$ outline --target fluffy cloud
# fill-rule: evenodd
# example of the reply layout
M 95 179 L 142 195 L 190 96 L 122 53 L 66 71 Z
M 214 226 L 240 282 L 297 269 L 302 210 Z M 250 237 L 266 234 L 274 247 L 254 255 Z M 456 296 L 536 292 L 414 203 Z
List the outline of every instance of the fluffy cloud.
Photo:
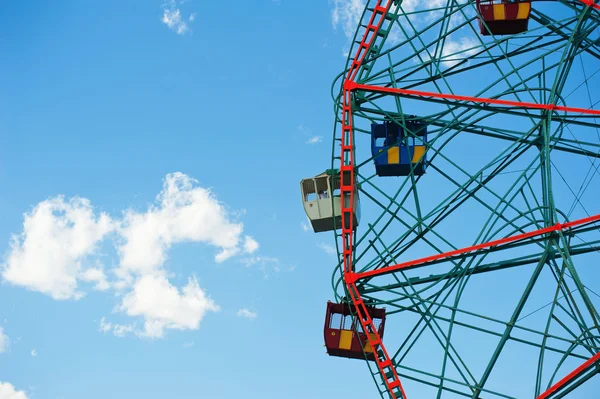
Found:
M 109 289 L 110 285 L 107 280 L 106 276 L 104 272 L 101 268 L 89 268 L 82 273 L 80 277 L 81 280 L 86 282 L 95 283 L 94 289 L 100 291 L 105 291 Z
M 239 317 L 246 318 L 252 320 L 253 320 L 257 317 L 257 313 L 255 312 L 253 312 L 245 308 L 241 309 L 235 314 Z
M 333 4 L 331 15 L 332 23 L 334 29 L 340 27 L 348 40 L 352 39 L 357 29 L 366 4 L 365 0 L 330 0 Z M 392 5 L 390 12 L 397 13 L 399 8 L 406 13 L 411 13 L 417 10 L 442 8 L 447 4 L 447 0 L 432 0 L 425 2 L 418 0 L 404 0 L 396 6 Z M 415 25 L 420 26 L 425 22 L 425 18 L 429 22 L 438 16 L 442 14 L 443 10 L 437 10 L 432 12 L 411 19 Z M 393 26 L 388 40 L 391 44 L 395 44 L 399 42 L 401 38 L 401 34 L 397 26 Z
M 360 21 L 365 5 L 365 0 L 329 0 L 333 5 L 331 17 L 334 29 L 341 28 L 348 40 L 352 39 Z M 433 0 L 426 2 L 415 0 L 403 0 L 400 4 L 392 7 L 391 12 L 402 12 L 410 14 L 416 11 L 431 10 L 425 13 L 416 13 L 408 16 L 412 24 L 418 29 L 424 27 L 442 16 L 448 4 L 448 0 Z M 458 39 L 454 38 L 447 38 L 441 52 L 438 56 L 443 66 L 448 68 L 454 66 L 463 59 L 474 54 L 479 43 L 471 38 L 463 37 Z M 394 45 L 399 43 L 403 36 L 397 25 L 393 24 L 387 40 L 389 45 Z M 460 22 L 464 21 L 462 14 L 454 14 L 450 22 L 451 26 L 455 26 Z M 318 135 L 308 139 L 307 144 L 314 144 L 320 141 Z M 429 50 L 434 52 L 434 47 Z M 465 10 L 469 13 L 470 9 Z M 429 58 L 424 54 L 423 57 Z
M 136 280 L 131 292 L 125 295 L 118 310 L 130 316 L 143 319 L 143 328 L 138 328 L 136 323 L 126 325 L 109 323 L 104 317 L 100 320 L 100 330 L 104 333 L 112 332 L 115 336 L 120 337 L 131 334 L 141 337 L 154 339 L 164 337 L 166 329 L 185 330 L 199 330 L 200 323 L 205 316 L 207 312 L 216 312 L 220 310 L 219 306 L 200 288 L 196 277 L 189 278 L 187 285 L 181 290 L 171 284 L 166 277 L 157 275 L 146 275 Z
M 449 38 L 445 41 L 442 53 L 442 63 L 447 67 L 452 67 L 464 59 L 476 53 L 480 43 L 474 39 L 467 37 L 462 37 L 458 39 Z
M 104 332 L 104 333 L 108 332 L 112 329 L 112 325 L 109 321 L 108 323 L 104 317 L 102 317 L 100 321 L 100 331 Z
M 130 210 L 126 212 L 120 232 L 125 242 L 119 247 L 121 272 L 140 274 L 153 273 L 161 269 L 166 259 L 166 251 L 174 244 L 180 242 L 203 242 L 221 250 L 215 255 L 215 261 L 220 263 L 241 252 L 252 253 L 258 248 L 258 243 L 248 236 L 242 238 L 243 224 L 231 222 L 226 209 L 210 191 L 197 185 L 197 181 L 181 173 L 167 174 L 161 193 L 157 196 L 157 204 L 144 213 L 140 213 Z
M 175 287 L 164 277 L 147 275 L 137 281 L 132 292 L 126 295 L 119 309 L 131 316 L 142 316 L 145 320 L 144 329 L 141 335 L 152 338 L 159 338 L 163 336 L 165 329 L 175 329 L 179 330 L 190 329 L 198 329 L 200 322 L 208 311 L 217 312 L 219 308 L 205 293 L 199 286 L 196 278 L 190 278 L 187 285 L 180 291 Z
M 301 222 L 301 224 L 300 225 L 303 231 L 306 232 L 310 231 L 311 228 L 310 227 L 308 223 L 306 222 Z
M 265 278 L 269 277 L 270 272 L 279 272 L 281 269 L 281 263 L 279 259 L 275 257 L 261 256 L 251 256 L 240 259 L 240 262 L 247 267 L 251 267 L 257 265 L 262 272 Z
M 258 242 L 253 239 L 252 237 L 246 236 L 244 241 L 244 245 L 243 248 L 245 253 L 251 254 L 257 251 L 259 247 L 259 246 Z
M 124 212 L 121 219 L 113 219 L 103 213 L 96 215 L 88 199 L 79 198 L 66 199 L 58 197 L 41 202 L 31 212 L 24 215 L 24 227 L 22 233 L 13 237 L 9 253 L 0 268 L 3 278 L 8 282 L 47 294 L 56 299 L 77 299 L 84 295 L 80 282 L 91 283 L 95 291 L 111 291 L 122 299 L 116 310 L 137 320 L 132 323 L 120 324 L 110 322 L 103 318 L 100 322 L 100 331 L 118 336 L 134 335 L 152 338 L 162 338 L 167 330 L 195 330 L 208 312 L 216 312 L 220 308 L 200 287 L 196 278 L 190 278 L 185 286 L 177 287 L 169 281 L 165 263 L 169 249 L 176 243 L 190 242 L 201 243 L 215 248 L 214 261 L 220 262 L 242 254 L 251 255 L 254 263 L 263 263 L 272 260 L 255 254 L 261 245 L 253 238 L 243 234 L 243 227 L 210 190 L 200 187 L 197 181 L 180 172 L 166 176 L 155 203 L 142 213 L 131 209 Z M 119 260 L 118 265 L 107 271 L 97 258 L 99 243 L 112 233 Z M 8 339 L 0 333 L 0 351 L 8 345 Z M 137 324 L 138 319 L 144 325 L 140 328 Z
M 317 246 L 321 249 L 326 253 L 330 255 L 335 255 L 337 252 L 335 247 L 329 244 L 323 243 L 321 243 Z
M 196 17 L 195 13 L 191 14 L 187 19 L 183 17 L 181 11 L 178 7 L 177 1 L 172 0 L 167 3 L 163 5 L 163 15 L 160 21 L 165 24 L 170 29 L 175 32 L 179 35 L 182 35 L 191 30 L 190 29 L 188 23 L 192 23 Z
M 106 320 L 103 316 L 100 321 L 100 331 L 104 333 L 112 332 L 115 336 L 119 337 L 123 337 L 127 334 L 132 333 L 136 333 L 135 325 L 133 324 L 128 325 L 116 324 L 111 323 L 106 321 Z M 136 335 L 140 335 L 139 333 Z
M 428 2 L 424 2 L 416 0 L 405 0 L 398 6 L 406 13 L 411 13 L 419 10 L 418 13 L 407 16 L 417 30 L 422 28 L 436 20 L 442 18 L 444 14 L 449 6 L 448 0 L 432 0 Z M 470 56 L 476 53 L 479 46 L 480 42 L 469 36 L 457 37 L 456 33 L 445 39 L 443 48 L 436 56 L 446 68 L 452 67 L 465 58 Z M 392 28 L 388 40 L 392 45 L 397 43 L 402 39 L 403 35 L 396 24 Z M 465 19 L 462 13 L 453 13 L 448 22 L 451 28 L 463 23 Z M 430 55 L 439 50 L 435 45 L 429 48 Z M 468 8 L 463 11 L 468 15 L 473 12 L 471 8 Z M 429 55 L 424 52 L 421 56 L 425 59 L 430 59 Z M 465 2 L 462 0 L 458 3 L 460 4 Z M 416 57 L 415 62 L 420 60 Z M 421 13 L 420 11 L 429 11 Z
M 8 348 L 10 344 L 10 340 L 8 336 L 4 333 L 4 331 L 2 327 L 0 327 L 0 353 L 4 353 Z
M 297 126 L 297 130 L 303 135 L 307 138 L 306 139 L 305 144 L 313 145 L 322 142 L 323 137 L 322 136 L 313 134 L 312 129 L 303 125 L 304 124 L 301 124 Z
M 333 26 L 335 28 L 341 27 L 347 39 L 352 39 L 356 30 L 365 7 L 365 0 L 332 0 L 333 6 L 331 17 Z
M 404 12 L 409 13 L 415 11 L 421 2 L 418 0 L 403 0 L 399 6 Z M 431 2 L 428 2 L 427 5 L 431 5 Z
M 31 212 L 25 214 L 23 232 L 19 235 L 13 235 L 9 253 L 5 263 L 2 267 L 2 277 L 10 283 L 47 294 L 58 300 L 77 298 L 83 295 L 76 289 L 83 262 L 96 251 L 98 243 L 104 239 L 106 235 L 115 229 L 115 224 L 108 215 L 101 213 L 99 217 L 95 216 L 89 200 L 82 198 L 73 198 L 67 201 L 61 196 L 40 202 Z
M 7 382 L 1 382 L 0 380 L 0 399 L 27 399 L 27 396 L 24 391 L 17 391 L 13 385 Z
M 309 144 L 316 144 L 321 142 L 322 140 L 322 136 L 312 136 L 304 143 Z
M 426 2 L 418 0 L 403 0 L 395 9 L 392 5 L 392 10 L 397 13 L 399 8 L 405 13 L 411 13 L 416 11 L 429 10 L 436 10 L 417 17 L 413 20 L 420 25 L 435 18 L 436 17 L 443 14 L 443 9 L 448 7 L 448 0 L 430 0 Z M 459 4 L 463 2 L 463 0 L 459 0 Z

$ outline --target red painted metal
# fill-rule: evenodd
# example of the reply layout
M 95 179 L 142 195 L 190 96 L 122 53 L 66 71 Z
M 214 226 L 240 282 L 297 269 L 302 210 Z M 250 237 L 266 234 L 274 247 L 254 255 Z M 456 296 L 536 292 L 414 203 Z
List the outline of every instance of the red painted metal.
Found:
M 391 268 L 401 269 L 409 263 L 414 266 L 424 263 L 422 259 L 367 272 L 355 274 L 353 264 L 353 211 L 355 190 L 352 103 L 351 98 L 353 90 L 361 90 L 417 97 L 429 97 L 462 101 L 555 111 L 578 112 L 585 114 L 600 115 L 600 111 L 546 104 L 540 104 L 437 93 L 357 84 L 355 80 L 361 67 L 379 32 L 387 13 L 395 0 L 377 0 L 365 32 L 345 78 L 342 90 L 342 120 L 340 166 L 341 181 L 340 188 L 340 195 L 342 215 L 342 248 L 344 280 L 358 319 L 364 332 L 368 332 L 367 339 L 373 350 L 375 362 L 392 399 L 407 399 L 406 395 L 392 360 L 386 350 L 366 306 L 355 283 L 358 279 L 368 277 L 370 273 L 374 275 L 390 272 Z M 547 232 L 559 230 L 574 226 L 578 221 L 551 226 Z M 596 9 L 600 9 L 599 5 L 590 0 L 579 0 Z M 436 255 L 425 262 L 457 254 L 448 253 Z M 542 229 L 517 239 L 522 239 L 545 233 Z M 464 253 L 479 249 L 475 246 L 463 249 Z M 510 237 L 501 242 L 491 245 L 497 245 L 511 241 Z M 542 396 L 536 399 L 546 398 Z
M 384 93 L 414 97 L 427 97 L 487 104 L 491 104 L 542 110 L 557 111 L 561 111 L 594 115 L 600 115 L 600 110 L 570 107 L 551 104 L 541 104 L 506 100 L 457 95 L 404 89 L 366 85 L 353 83 L 349 85 L 349 90 L 360 90 L 378 93 Z
M 587 5 L 596 9 L 596 10 L 600 10 L 600 4 L 597 4 L 592 1 L 594 0 L 579 0 L 583 3 Z
M 357 319 L 353 315 L 357 313 L 354 307 L 343 303 L 336 303 L 328 302 L 324 331 L 325 347 L 326 345 L 328 355 L 348 358 L 365 359 L 365 355 L 368 360 L 375 361 L 373 352 L 369 353 L 363 353 L 363 347 L 365 347 L 368 341 L 366 334 L 357 328 Z M 385 327 L 385 309 L 368 306 L 368 314 L 375 320 L 380 320 L 379 326 L 376 326 L 378 334 L 383 338 Z M 352 331 L 353 335 L 350 349 L 340 349 L 340 341 L 343 330 Z M 339 324 L 332 324 L 333 315 L 340 315 L 340 320 Z M 348 323 L 347 316 L 351 316 L 351 323 Z M 346 317 L 345 321 L 342 317 Z
M 371 48 L 385 19 L 387 13 L 395 0 L 384 0 L 386 5 L 382 5 L 382 0 L 377 0 L 365 32 L 350 66 L 343 85 L 342 110 L 342 120 L 340 166 L 340 194 L 342 217 L 342 242 L 343 270 L 344 274 L 353 273 L 353 212 L 355 189 L 353 127 L 351 91 L 360 68 Z M 356 311 L 357 318 L 361 324 L 363 331 L 368 333 L 367 338 L 374 354 L 374 359 L 384 382 L 392 399 L 407 399 L 395 367 L 381 340 L 381 337 L 374 324 L 355 284 L 348 283 L 345 278 L 347 288 Z
M 400 270 L 425 266 L 429 263 L 435 261 L 449 258 L 459 255 L 477 251 L 478 250 L 515 242 L 541 235 L 557 231 L 561 231 L 573 227 L 600 221 L 600 214 L 580 219 L 565 223 L 558 223 L 552 226 L 529 232 L 483 243 L 460 249 L 438 254 L 377 269 L 360 273 L 350 273 L 346 275 L 347 281 L 354 284 L 357 280 L 390 273 Z
M 546 399 L 559 390 L 564 387 L 570 382 L 576 378 L 587 369 L 592 366 L 596 363 L 600 362 L 600 352 L 599 352 L 569 374 L 546 391 L 535 399 Z

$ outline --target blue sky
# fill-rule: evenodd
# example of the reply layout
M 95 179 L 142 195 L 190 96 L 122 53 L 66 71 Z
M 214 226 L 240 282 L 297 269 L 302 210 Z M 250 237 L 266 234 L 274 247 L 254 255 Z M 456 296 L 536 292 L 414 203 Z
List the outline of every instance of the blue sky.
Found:
M 4 273 L 0 287 L 0 398 L 232 398 L 329 397 L 334 394 L 358 398 L 373 393 L 372 381 L 363 363 L 330 358 L 324 352 L 322 331 L 325 303 L 331 296 L 330 281 L 332 261 L 330 237 L 317 236 L 303 230 L 304 214 L 300 205 L 299 180 L 328 168 L 332 119 L 330 83 L 343 65 L 344 19 L 332 24 L 332 4 L 322 1 L 303 2 L 262 0 L 231 5 L 199 0 L 172 2 L 136 0 L 96 2 L 11 2 L 4 4 L 0 22 L 0 139 L 0 221 L 0 244 Z M 346 385 L 348 372 L 355 383 Z
M 359 0 L 257 0 L 230 5 L 202 0 L 141 0 L 86 2 L 65 0 L 51 3 L 39 1 L 5 3 L 0 20 L 0 238 L 0 399 L 193 398 L 362 398 L 377 395 L 365 362 L 328 357 L 323 346 L 323 324 L 326 301 L 332 299 L 331 274 L 336 262 L 332 234 L 315 235 L 310 231 L 300 202 L 299 181 L 330 167 L 333 113 L 330 85 L 345 63 L 345 53 L 363 3 Z M 453 43 L 457 50 L 470 47 L 468 39 Z

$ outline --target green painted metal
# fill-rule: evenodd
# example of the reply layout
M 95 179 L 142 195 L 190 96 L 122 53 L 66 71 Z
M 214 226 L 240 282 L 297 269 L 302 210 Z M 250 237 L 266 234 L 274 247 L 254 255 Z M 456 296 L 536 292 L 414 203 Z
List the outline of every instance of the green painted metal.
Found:
M 479 104 L 431 98 L 414 98 L 359 91 L 353 97 L 355 164 L 363 217 L 354 237 L 354 269 L 357 273 L 497 239 L 600 213 L 600 117 Z M 585 360 L 600 351 L 600 316 L 597 311 L 598 287 L 588 280 L 600 258 L 600 232 L 597 225 L 588 225 L 506 246 L 464 254 L 414 270 L 389 273 L 359 282 L 358 288 L 366 302 L 388 309 L 385 343 L 410 398 L 536 398 Z M 594 88 L 600 87 L 600 14 L 591 8 L 574 1 L 533 2 L 529 31 L 514 36 L 480 36 L 475 2 L 454 0 L 421 2 L 399 0 L 386 17 L 391 27 L 380 32 L 356 78 L 359 84 L 599 109 L 600 95 Z M 423 176 L 380 177 L 375 174 L 370 146 L 370 123 L 381 123 L 387 118 L 403 125 L 409 118 L 428 122 L 428 170 Z M 332 169 L 339 168 L 341 72 L 332 85 L 335 119 L 332 152 Z M 564 398 L 595 375 L 596 366 L 550 397 Z M 347 301 L 339 262 L 331 278 L 337 301 Z M 352 44 L 356 46 L 376 2 L 369 0 Z M 367 362 L 382 398 L 389 397 L 381 383 L 377 369 Z M 510 379 L 512 368 L 531 382 L 528 386 Z M 341 262 L 340 231 L 333 233 Z

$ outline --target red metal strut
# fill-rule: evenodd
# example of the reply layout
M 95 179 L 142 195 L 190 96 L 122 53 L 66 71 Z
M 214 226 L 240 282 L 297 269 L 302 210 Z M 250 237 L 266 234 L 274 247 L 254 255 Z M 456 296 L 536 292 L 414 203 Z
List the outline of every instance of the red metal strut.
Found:
M 593 2 L 593 0 L 579 0 L 583 3 L 598 10 L 600 10 L 600 5 Z
M 600 361 L 600 352 L 593 356 L 576 369 L 535 399 L 545 399 L 549 397 L 554 393 L 566 386 L 570 382 L 579 376 L 587 369 L 592 366 L 596 363 Z
M 516 107 L 554 111 L 563 111 L 573 113 L 578 113 L 596 115 L 600 115 L 600 110 L 562 106 L 551 104 L 543 104 L 515 101 L 476 97 L 448 94 L 396 88 L 359 84 L 350 81 L 346 86 L 351 90 L 360 90 L 378 93 L 385 93 L 397 95 L 401 95 L 411 97 L 426 97 L 478 103 L 500 105 Z
M 385 5 L 382 5 L 382 0 L 378 0 L 374 8 L 365 32 L 346 76 L 343 88 L 342 119 L 340 167 L 340 180 L 342 224 L 342 239 L 344 274 L 353 273 L 353 218 L 354 212 L 353 208 L 355 192 L 353 126 L 351 91 L 350 87 L 354 82 L 362 65 L 374 42 L 389 10 L 395 0 L 385 0 Z M 392 399 L 407 399 L 392 359 L 387 352 L 371 317 L 355 284 L 346 282 L 346 287 L 357 313 L 358 318 L 371 346 L 378 369 L 385 385 Z
M 565 223 L 559 223 L 545 228 L 500 239 L 467 247 L 430 256 L 393 265 L 387 266 L 381 268 L 360 273 L 346 273 L 345 278 L 348 283 L 355 283 L 357 280 L 390 273 L 400 270 L 425 266 L 429 263 L 434 261 L 446 259 L 451 257 L 505 244 L 511 243 L 553 232 L 565 230 L 569 228 L 595 222 L 600 221 L 600 214 L 580 219 Z
M 585 114 L 600 115 L 600 111 L 546 104 L 540 104 L 427 92 L 413 90 L 399 89 L 357 84 L 355 80 L 361 67 L 375 40 L 389 10 L 395 0 L 377 0 L 365 32 L 345 78 L 343 86 L 340 181 L 342 220 L 343 271 L 345 284 L 357 312 L 357 316 L 374 352 L 376 364 L 392 399 L 407 399 L 392 359 L 386 350 L 355 283 L 358 279 L 385 273 L 447 257 L 491 246 L 523 239 L 567 228 L 585 222 L 577 221 L 553 226 L 533 232 L 500 240 L 451 252 L 358 274 L 354 273 L 353 260 L 353 208 L 355 191 L 353 127 L 352 104 L 351 98 L 353 90 L 360 90 L 417 97 L 429 97 L 498 105 L 555 111 L 576 112 Z M 578 376 L 581 371 L 600 360 L 600 352 L 548 390 L 536 399 L 545 399 L 551 394 Z M 600 11 L 600 6 L 591 0 L 579 0 L 583 3 Z M 586 221 L 591 222 L 599 220 L 600 215 L 596 215 L 597 219 Z

